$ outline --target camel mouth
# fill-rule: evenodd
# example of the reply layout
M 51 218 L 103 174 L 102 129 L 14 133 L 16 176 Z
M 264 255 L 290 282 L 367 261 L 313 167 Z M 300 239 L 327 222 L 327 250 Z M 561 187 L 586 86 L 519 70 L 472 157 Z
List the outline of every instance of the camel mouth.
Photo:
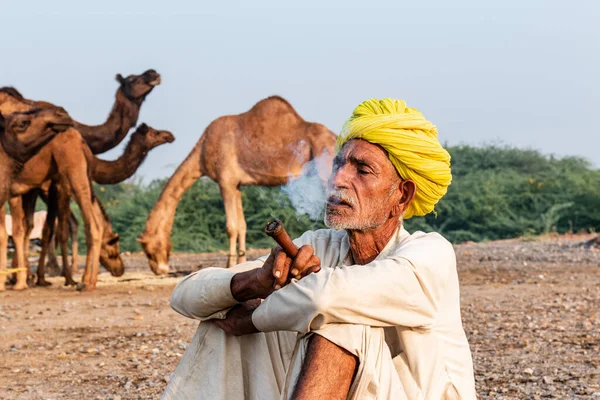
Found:
M 114 270 L 109 271 L 113 277 L 119 277 L 123 276 L 125 271 L 124 268 L 121 268 L 121 269 L 113 271 Z
M 170 133 L 166 135 L 165 134 L 164 141 L 165 139 L 165 143 L 173 143 L 175 141 L 175 137 L 171 134 Z
M 148 82 L 148 85 L 152 86 L 156 86 L 161 84 L 161 78 L 160 76 Z

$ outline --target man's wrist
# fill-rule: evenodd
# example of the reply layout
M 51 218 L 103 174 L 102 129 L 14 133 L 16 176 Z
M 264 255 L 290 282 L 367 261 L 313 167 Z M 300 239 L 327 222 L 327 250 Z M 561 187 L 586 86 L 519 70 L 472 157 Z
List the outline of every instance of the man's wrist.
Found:
M 258 333 L 259 331 L 255 326 L 252 320 L 252 317 L 254 310 L 250 310 L 248 314 L 241 318 L 239 322 L 238 332 L 238 336 L 240 335 L 244 335 Z
M 261 293 L 258 289 L 257 273 L 259 273 L 261 269 L 254 269 L 249 271 L 238 273 L 232 277 L 230 287 L 231 293 L 235 300 L 239 302 L 243 302 L 261 297 Z

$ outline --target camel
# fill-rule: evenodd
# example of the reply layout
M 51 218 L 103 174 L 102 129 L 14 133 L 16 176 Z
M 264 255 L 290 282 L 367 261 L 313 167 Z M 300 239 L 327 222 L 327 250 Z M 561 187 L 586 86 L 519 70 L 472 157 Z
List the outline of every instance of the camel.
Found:
M 138 240 L 141 244 L 148 259 L 151 270 L 158 275 L 169 273 L 168 261 L 171 249 L 170 238 L 177 205 L 186 190 L 202 176 L 208 176 L 219 185 L 225 208 L 226 218 L 226 229 L 229 239 L 228 267 L 246 261 L 246 223 L 243 213 L 240 185 L 276 186 L 286 184 L 292 177 L 299 176 L 305 163 L 314 158 L 323 156 L 330 168 L 332 161 L 336 136 L 323 125 L 304 121 L 286 100 L 278 96 L 273 96 L 260 101 L 245 113 L 220 117 L 209 124 L 189 155 L 180 165 L 164 187 L 157 202 L 149 214 L 144 231 Z M 240 245 L 236 253 L 236 244 Z
M 5 209 L 4 205 L 10 196 L 10 187 L 12 182 L 21 171 L 25 163 L 45 146 L 58 134 L 68 129 L 74 123 L 64 109 L 59 108 L 34 110 L 9 114 L 4 117 L 0 112 L 0 291 L 5 289 L 5 271 L 7 263 L 7 255 L 8 237 L 5 226 Z
M 149 151 L 165 143 L 172 143 L 175 139 L 171 132 L 163 130 L 157 130 L 144 123 L 132 134 L 123 155 L 116 160 L 112 161 L 101 160 L 95 156 L 91 159 L 90 170 L 92 180 L 100 184 L 115 184 L 130 178 L 144 161 Z M 67 201 L 59 210 L 59 217 L 58 232 L 56 240 L 60 245 L 63 258 L 63 275 L 66 275 L 65 267 L 67 263 L 67 246 L 68 234 L 72 239 L 72 253 L 71 274 L 75 272 L 77 268 L 77 223 L 68 206 L 68 200 L 62 199 Z M 39 257 L 38 276 L 38 282 L 46 282 L 44 278 L 46 253 L 51 254 L 50 247 L 54 225 L 54 218 L 56 214 L 51 212 L 46 219 L 42 238 L 42 250 Z M 55 189 L 54 194 L 59 194 L 60 190 Z M 57 199 L 48 199 L 48 201 L 57 201 Z
M 149 70 L 140 75 L 131 75 L 126 78 L 117 73 L 116 79 L 120 84 L 116 94 L 115 104 L 105 123 L 101 125 L 91 126 L 74 121 L 75 128 L 80 132 L 94 155 L 111 149 L 121 142 L 131 127 L 136 125 L 141 105 L 147 96 L 161 81 L 160 75 L 154 70 Z M 55 107 L 51 104 L 46 102 L 27 100 L 15 88 L 0 88 L 0 108 L 3 112 L 22 111 L 37 107 Z M 34 207 L 36 196 L 25 202 Z M 14 205 L 19 208 L 19 203 Z M 53 210 L 55 215 L 57 210 Z M 26 222 L 30 222 L 28 217 Z
M 57 196 L 60 205 L 71 192 L 81 210 L 85 225 L 87 250 L 86 266 L 82 281 L 78 289 L 87 291 L 94 290 L 97 282 L 98 264 L 102 257 L 103 264 L 113 276 L 121 276 L 124 272 L 124 266 L 119 254 L 118 234 L 113 233 L 108 217 L 93 192 L 89 172 L 92 155 L 90 150 L 77 130 L 71 128 L 58 135 L 25 164 L 22 170 L 13 180 L 10 190 L 12 196 L 10 203 L 13 216 L 13 235 L 18 267 L 22 268 L 26 265 L 24 258 L 25 251 L 24 247 L 26 234 L 26 210 L 31 210 L 31 203 L 25 200 L 32 197 L 30 191 L 47 185 L 49 181 L 57 182 L 62 188 L 63 197 Z M 13 289 L 27 289 L 27 273 L 17 274 L 17 282 Z M 68 267 L 66 281 L 73 282 Z M 43 281 L 37 283 L 44 285 Z
M 161 83 L 161 76 L 155 70 L 151 69 L 140 75 L 130 75 L 125 78 L 120 74 L 115 75 L 120 85 L 116 92 L 114 105 L 107 119 L 103 124 L 91 126 L 74 121 L 74 127 L 85 140 L 93 154 L 99 154 L 107 151 L 117 146 L 125 137 L 130 129 L 136 125 L 142 103 L 155 87 Z M 48 102 L 28 100 L 24 98 L 20 92 L 11 87 L 0 88 L 0 105 L 6 114 L 18 111 L 26 111 L 32 108 L 38 108 L 55 107 Z

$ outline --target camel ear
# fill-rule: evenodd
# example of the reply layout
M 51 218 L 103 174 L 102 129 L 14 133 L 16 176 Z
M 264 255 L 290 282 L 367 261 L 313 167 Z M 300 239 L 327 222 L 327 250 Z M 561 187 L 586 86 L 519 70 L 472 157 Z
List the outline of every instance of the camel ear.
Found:
M 140 238 L 136 238 L 136 241 L 141 244 L 147 243 L 146 242 L 143 238 L 139 237 Z
M 144 134 L 148 133 L 149 129 L 148 125 L 146 123 L 142 123 L 138 128 L 138 132 Z
M 121 84 L 123 84 L 125 80 L 121 74 L 117 74 L 116 77 L 116 81 L 120 83 Z
M 108 241 L 108 245 L 114 245 L 118 242 L 120 237 L 118 233 L 114 233 Z

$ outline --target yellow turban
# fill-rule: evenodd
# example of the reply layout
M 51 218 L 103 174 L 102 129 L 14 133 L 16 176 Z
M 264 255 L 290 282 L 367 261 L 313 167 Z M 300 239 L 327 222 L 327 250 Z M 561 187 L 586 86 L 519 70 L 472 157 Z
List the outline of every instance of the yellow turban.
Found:
M 337 151 L 350 139 L 363 139 L 371 143 L 379 145 L 386 150 L 391 161 L 402 179 L 409 179 L 415 182 L 416 186 L 415 198 L 406 211 L 404 217 L 405 219 L 430 213 L 438 202 L 446 193 L 452 179 L 450 167 L 450 155 L 441 145 L 439 141 L 436 127 L 430 122 L 416 109 L 407 107 L 405 101 L 386 98 L 381 100 L 373 99 L 365 101 L 356 107 L 352 115 L 346 123 L 337 141 Z

